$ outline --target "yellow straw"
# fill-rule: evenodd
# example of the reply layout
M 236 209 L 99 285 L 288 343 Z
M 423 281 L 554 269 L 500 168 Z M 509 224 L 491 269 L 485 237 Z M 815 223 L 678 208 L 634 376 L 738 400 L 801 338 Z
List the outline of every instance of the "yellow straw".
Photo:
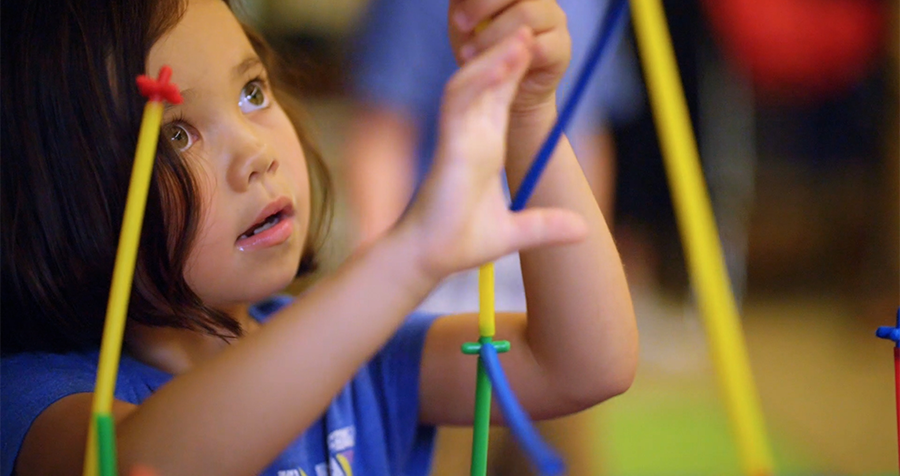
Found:
M 101 346 L 97 378 L 92 410 L 94 415 L 111 413 L 113 398 L 126 318 L 147 196 L 151 178 L 161 121 L 164 108 L 162 101 L 148 101 L 145 107 L 135 155 L 135 159 L 127 199 L 115 264 Z M 83 471 L 83 476 L 97 476 L 98 470 L 97 430 L 95 420 L 91 418 Z
M 495 333 L 495 290 L 494 263 L 488 263 L 479 267 L 479 329 L 480 337 L 493 337 Z
M 495 333 L 495 288 L 494 263 L 483 264 L 479 269 L 479 329 L 480 337 L 493 337 Z M 490 24 L 490 19 L 485 19 L 478 23 L 473 30 L 475 35 L 485 30 Z
M 744 473 L 749 476 L 772 475 L 773 467 L 758 395 L 754 384 L 737 309 L 724 263 L 723 255 L 699 163 L 699 159 L 661 3 L 657 0 L 631 0 L 634 26 L 673 198 L 689 271 L 705 326 L 713 360 L 736 439 Z

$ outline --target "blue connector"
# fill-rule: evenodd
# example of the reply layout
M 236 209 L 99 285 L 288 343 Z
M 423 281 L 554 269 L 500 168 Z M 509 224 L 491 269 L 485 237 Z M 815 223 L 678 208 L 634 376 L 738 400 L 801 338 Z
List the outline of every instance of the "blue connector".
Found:
M 877 337 L 894 341 L 896 347 L 900 347 L 900 309 L 898 309 L 897 316 L 897 323 L 896 327 L 884 326 L 878 328 L 876 332 Z

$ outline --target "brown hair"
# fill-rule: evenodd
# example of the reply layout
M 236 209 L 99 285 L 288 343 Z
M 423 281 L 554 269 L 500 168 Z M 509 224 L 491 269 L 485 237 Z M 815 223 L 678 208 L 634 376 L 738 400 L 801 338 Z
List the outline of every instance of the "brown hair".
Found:
M 62 352 L 97 347 L 101 337 L 113 265 L 143 105 L 133 79 L 145 71 L 145 61 L 152 45 L 181 19 L 185 6 L 182 0 L 86 0 L 55 3 L 23 0 L 3 2 L 0 63 L 3 87 L 0 91 L 0 125 L 3 139 L 0 143 L 0 217 L 3 226 L 0 236 L 0 349 L 4 354 L 26 351 Z M 146 210 L 128 318 L 148 325 L 184 328 L 226 337 L 241 334 L 236 320 L 205 305 L 184 281 L 184 267 L 198 228 L 198 201 L 190 169 L 167 141 L 160 141 Z M 312 221 L 298 276 L 315 270 L 315 252 L 322 243 L 331 218 L 331 184 L 323 161 L 301 126 L 301 117 L 287 71 L 260 36 L 246 30 L 256 51 L 269 70 L 275 94 L 293 122 L 306 152 L 312 189 Z

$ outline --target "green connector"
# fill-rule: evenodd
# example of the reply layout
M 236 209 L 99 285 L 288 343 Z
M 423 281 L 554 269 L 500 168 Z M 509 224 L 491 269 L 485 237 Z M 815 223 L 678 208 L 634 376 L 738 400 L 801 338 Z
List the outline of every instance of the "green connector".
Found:
M 486 476 L 487 462 L 492 394 L 492 385 L 484 368 L 481 357 L 479 357 L 478 361 L 473 428 L 471 476 Z M 462 352 L 468 355 L 477 355 L 483 345 L 493 345 L 499 354 L 510 350 L 510 344 L 507 340 L 494 342 L 491 337 L 481 337 L 478 343 L 463 343 Z
M 115 424 L 111 415 L 107 414 L 98 414 L 95 421 L 97 427 L 98 449 L 99 454 L 98 459 L 100 476 L 117 476 L 116 445 L 115 428 Z
M 478 343 L 469 342 L 462 344 L 461 349 L 464 354 L 469 355 L 475 355 L 479 354 L 482 344 L 480 342 Z M 511 347 L 510 341 L 491 341 L 498 353 L 504 353 L 509 351 Z

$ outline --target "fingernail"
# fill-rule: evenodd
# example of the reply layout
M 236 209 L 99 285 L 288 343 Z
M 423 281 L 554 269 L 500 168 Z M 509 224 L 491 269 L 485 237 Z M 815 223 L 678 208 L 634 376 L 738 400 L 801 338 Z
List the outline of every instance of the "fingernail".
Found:
M 462 10 L 458 10 L 453 14 L 453 19 L 458 28 L 464 32 L 467 32 L 471 28 L 471 24 L 466 15 Z

